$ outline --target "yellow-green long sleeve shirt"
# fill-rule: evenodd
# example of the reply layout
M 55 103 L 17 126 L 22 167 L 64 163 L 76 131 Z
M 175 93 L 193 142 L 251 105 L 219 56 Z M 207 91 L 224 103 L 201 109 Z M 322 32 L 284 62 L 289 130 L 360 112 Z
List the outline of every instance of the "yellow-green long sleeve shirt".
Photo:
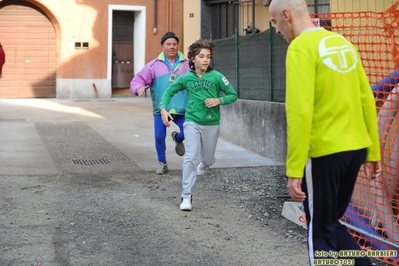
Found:
M 340 35 L 320 28 L 306 30 L 293 40 L 288 47 L 286 62 L 287 77 L 286 82 L 287 147 L 286 176 L 293 178 L 302 178 L 307 159 L 314 158 L 341 152 L 367 148 L 367 161 L 377 161 L 381 159 L 379 142 L 375 101 L 359 55 L 354 45 Z

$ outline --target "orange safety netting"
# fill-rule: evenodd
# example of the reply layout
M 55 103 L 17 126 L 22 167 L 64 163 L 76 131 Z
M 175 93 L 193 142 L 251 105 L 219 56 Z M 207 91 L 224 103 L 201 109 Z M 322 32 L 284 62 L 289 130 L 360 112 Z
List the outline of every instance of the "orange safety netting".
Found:
M 369 254 L 390 265 L 399 265 L 399 154 L 399 54 L 399 0 L 393 6 L 383 12 L 352 12 L 317 14 L 318 22 L 326 28 L 342 34 L 357 46 L 374 94 L 376 99 L 382 158 L 383 174 L 381 180 L 373 181 L 366 180 L 364 173 L 360 172 L 357 184 L 349 207 L 343 220 L 347 225 L 361 246 L 366 250 L 391 251 L 386 257 L 378 257 L 378 252 Z

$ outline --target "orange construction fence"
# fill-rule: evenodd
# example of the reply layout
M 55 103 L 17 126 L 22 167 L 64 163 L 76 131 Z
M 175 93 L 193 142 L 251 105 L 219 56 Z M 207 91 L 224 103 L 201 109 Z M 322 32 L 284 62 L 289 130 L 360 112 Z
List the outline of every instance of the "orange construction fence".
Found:
M 384 12 L 355 12 L 329 13 L 312 15 L 315 22 L 328 29 L 342 34 L 357 46 L 374 94 L 376 99 L 382 158 L 383 171 L 382 180 L 368 181 L 361 170 L 351 203 L 342 221 L 350 230 L 361 246 L 368 251 L 368 255 L 375 257 L 379 260 L 390 265 L 399 265 L 399 122 L 399 0 Z

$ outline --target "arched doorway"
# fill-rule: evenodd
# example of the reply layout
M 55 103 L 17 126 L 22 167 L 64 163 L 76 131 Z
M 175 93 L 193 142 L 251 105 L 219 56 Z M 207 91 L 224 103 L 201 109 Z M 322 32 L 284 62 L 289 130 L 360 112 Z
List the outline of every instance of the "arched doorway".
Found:
M 44 13 L 34 6 L 27 3 L 20 3 L 22 4 L 0 5 L 0 39 L 6 54 L 6 62 L 3 68 L 3 77 L 0 81 L 0 98 L 42 98 L 55 97 L 56 77 L 56 37 L 55 30 L 51 22 Z

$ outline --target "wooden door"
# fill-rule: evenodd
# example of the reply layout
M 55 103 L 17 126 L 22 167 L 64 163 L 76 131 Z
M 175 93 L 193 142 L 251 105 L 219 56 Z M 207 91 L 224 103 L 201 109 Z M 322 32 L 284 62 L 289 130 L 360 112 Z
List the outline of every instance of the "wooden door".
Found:
M 134 69 L 133 62 L 133 36 L 134 12 L 128 11 L 114 11 L 113 16 L 113 25 L 112 62 L 112 82 L 113 94 L 130 94 L 129 88 L 130 86 L 130 82 L 134 76 L 133 69 Z

